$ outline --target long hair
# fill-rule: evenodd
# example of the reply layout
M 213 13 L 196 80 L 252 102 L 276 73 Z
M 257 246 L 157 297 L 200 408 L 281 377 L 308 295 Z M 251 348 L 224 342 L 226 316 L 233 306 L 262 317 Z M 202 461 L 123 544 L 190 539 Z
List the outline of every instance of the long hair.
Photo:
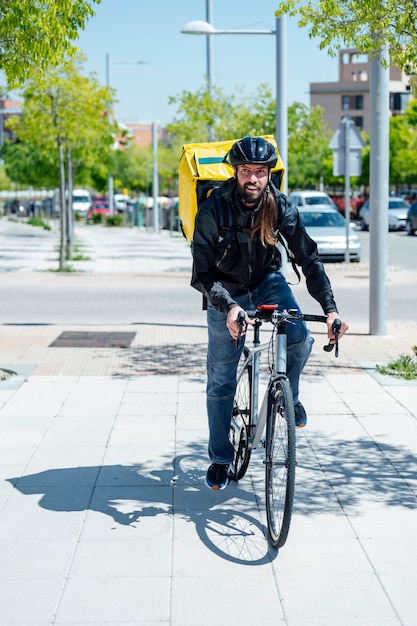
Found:
M 263 245 L 275 245 L 276 241 L 276 237 L 274 235 L 274 230 L 276 214 L 276 200 L 274 195 L 270 190 L 268 185 L 265 191 L 260 209 L 257 214 L 250 232 L 251 240 L 257 231 L 260 231 L 260 239 Z

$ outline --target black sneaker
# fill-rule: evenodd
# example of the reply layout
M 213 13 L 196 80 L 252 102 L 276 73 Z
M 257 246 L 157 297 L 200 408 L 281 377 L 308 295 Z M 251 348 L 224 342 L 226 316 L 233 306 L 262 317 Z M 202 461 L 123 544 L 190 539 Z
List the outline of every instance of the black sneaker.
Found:
M 306 426 L 307 421 L 307 417 L 306 412 L 303 406 L 299 401 L 298 403 L 294 405 L 295 421 L 295 425 L 297 428 L 301 428 Z
M 207 471 L 206 478 L 206 483 L 209 488 L 213 490 L 220 490 L 224 489 L 227 485 L 229 481 L 228 472 L 229 468 L 229 464 L 212 463 Z

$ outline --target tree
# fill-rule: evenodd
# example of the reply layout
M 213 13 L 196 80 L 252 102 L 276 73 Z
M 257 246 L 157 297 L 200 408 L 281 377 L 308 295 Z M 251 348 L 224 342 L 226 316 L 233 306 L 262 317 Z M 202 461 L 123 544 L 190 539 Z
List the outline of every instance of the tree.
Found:
M 59 67 L 45 72 L 41 82 L 30 80 L 24 92 L 24 106 L 21 118 L 15 117 L 9 122 L 21 144 L 17 149 L 15 154 L 26 155 L 26 159 L 17 171 L 18 178 L 23 182 L 25 165 L 30 178 L 36 170 L 33 166 L 37 161 L 49 165 L 50 175 L 59 181 L 60 195 L 60 227 L 61 231 L 60 270 L 65 268 L 65 257 L 72 258 L 72 192 L 74 179 L 79 171 L 83 171 L 99 160 L 103 163 L 108 162 L 112 143 L 111 126 L 107 115 L 112 103 L 112 90 L 107 87 L 101 87 L 94 75 L 87 77 L 80 73 L 83 56 L 79 55 L 73 59 L 68 59 Z M 34 156 L 35 160 L 30 164 L 30 158 Z M 45 166 L 38 171 L 45 172 Z
M 322 116 L 322 107 L 314 107 L 310 112 L 306 105 L 299 103 L 293 103 L 288 110 L 288 142 L 289 146 L 288 165 L 288 184 L 289 188 L 316 187 L 325 177 L 325 163 L 331 154 L 331 150 L 328 146 L 332 134 Z
M 417 180 L 417 102 L 410 101 L 403 116 L 396 116 L 390 119 L 390 183 L 395 185 L 398 191 L 400 184 L 405 184 L 409 185 Z
M 329 54 L 335 57 L 336 51 L 345 46 L 351 46 L 373 57 L 382 49 L 389 47 L 391 62 L 407 72 L 414 68 L 417 55 L 417 3 L 413 0 L 348 0 L 306 0 L 285 0 L 280 3 L 276 13 L 277 17 L 285 13 L 300 17 L 298 24 L 301 28 L 309 25 L 309 36 L 320 38 L 319 48 L 328 50 Z
M 77 38 L 79 29 L 83 29 L 88 18 L 94 14 L 92 7 L 95 4 L 100 4 L 101 0 L 9 0 L 0 2 L 0 67 L 3 71 L 10 86 L 14 87 L 22 85 L 27 79 L 32 78 L 42 79 L 43 72 L 51 66 L 60 64 L 64 59 L 65 54 L 71 55 L 76 51 L 72 42 Z
M 214 87 L 209 91 L 206 84 L 195 93 L 184 91 L 180 94 L 170 98 L 170 104 L 177 104 L 178 112 L 172 123 L 167 126 L 167 132 L 180 143 L 196 143 L 208 141 L 208 126 L 212 128 L 213 141 L 249 135 L 256 135 L 275 134 L 275 104 L 269 87 L 263 84 L 259 87 L 257 93 L 251 96 L 246 96 L 242 88 L 235 89 L 242 96 L 240 101 L 224 92 L 221 87 Z

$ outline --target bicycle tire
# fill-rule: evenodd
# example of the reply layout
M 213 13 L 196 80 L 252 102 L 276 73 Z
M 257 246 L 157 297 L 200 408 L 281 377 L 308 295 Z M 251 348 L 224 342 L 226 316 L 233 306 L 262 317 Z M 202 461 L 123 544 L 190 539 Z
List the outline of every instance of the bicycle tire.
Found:
M 233 407 L 231 425 L 229 435 L 230 440 L 234 448 L 234 459 L 229 471 L 229 479 L 237 481 L 244 477 L 249 464 L 251 453 L 249 446 L 249 439 L 251 431 L 252 423 L 251 390 L 252 380 L 252 366 L 249 362 L 245 367 L 245 362 L 250 352 L 248 348 L 244 346 L 238 367 L 237 374 L 237 383 L 233 403 Z
M 295 427 L 294 408 L 291 388 L 288 379 L 282 378 L 274 382 L 269 392 L 266 440 L 266 463 L 265 486 L 267 522 L 270 542 L 274 548 L 280 548 L 285 544 L 288 535 L 292 514 L 294 495 L 296 455 L 295 442 Z

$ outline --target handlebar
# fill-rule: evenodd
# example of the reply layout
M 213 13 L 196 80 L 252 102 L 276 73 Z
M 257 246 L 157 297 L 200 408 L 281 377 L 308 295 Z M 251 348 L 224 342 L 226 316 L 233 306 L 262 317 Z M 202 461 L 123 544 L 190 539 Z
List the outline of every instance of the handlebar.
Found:
M 322 315 L 308 314 L 301 313 L 298 309 L 292 309 L 281 311 L 277 311 L 277 305 L 261 305 L 255 310 L 250 310 L 246 311 L 249 318 L 257 320 L 260 324 L 263 321 L 270 321 L 279 324 L 284 323 L 291 320 L 295 321 L 318 322 L 327 323 L 327 316 Z M 340 319 L 336 318 L 332 325 L 332 331 L 334 335 L 334 342 L 323 346 L 323 350 L 330 353 L 335 347 L 335 357 L 339 356 L 339 335 L 341 331 L 342 323 Z M 240 341 L 245 325 L 245 312 L 239 311 L 237 321 L 239 328 L 239 332 L 237 338 L 231 342 L 238 349 Z

